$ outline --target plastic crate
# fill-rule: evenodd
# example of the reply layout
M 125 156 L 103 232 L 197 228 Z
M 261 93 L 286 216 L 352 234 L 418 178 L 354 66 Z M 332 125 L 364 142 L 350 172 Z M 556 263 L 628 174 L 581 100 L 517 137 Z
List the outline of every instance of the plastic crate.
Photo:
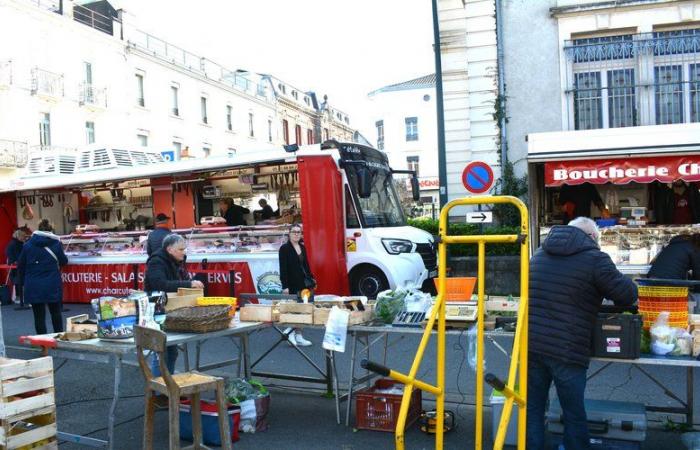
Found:
M 452 301 L 470 301 L 477 279 L 474 277 L 447 277 L 445 280 L 445 301 L 449 302 Z M 439 292 L 439 278 L 434 278 L 433 280 L 436 288 Z
M 364 389 L 356 393 L 356 429 L 362 429 L 391 432 L 395 431 L 402 398 L 401 394 L 389 394 L 376 392 L 376 390 L 388 389 L 396 385 L 403 385 L 391 379 L 381 379 L 376 381 L 373 387 Z M 406 421 L 406 427 L 410 426 L 419 419 L 422 408 L 422 397 L 420 389 L 413 389 Z
M 687 298 L 688 294 L 688 287 L 660 286 L 638 286 L 638 293 L 640 300 L 663 301 L 680 301 L 681 298 Z
M 686 312 L 669 312 L 668 326 L 676 328 L 687 328 L 688 324 L 688 319 L 687 302 L 686 305 Z M 640 311 L 644 319 L 644 329 L 649 329 L 654 323 L 658 317 L 661 312 L 654 312 Z
M 687 298 L 683 298 L 682 301 L 659 301 L 639 300 L 639 310 L 646 312 L 660 312 L 664 311 L 671 312 L 683 312 L 688 310 L 688 303 Z
M 624 359 L 634 359 L 639 358 L 640 354 L 641 333 L 642 327 L 642 316 L 631 314 L 599 314 L 597 318 L 593 334 L 593 356 Z
M 233 317 L 235 314 L 237 306 L 237 298 L 233 297 L 198 297 L 196 301 L 198 307 L 199 306 L 226 305 L 232 306 L 228 314 Z

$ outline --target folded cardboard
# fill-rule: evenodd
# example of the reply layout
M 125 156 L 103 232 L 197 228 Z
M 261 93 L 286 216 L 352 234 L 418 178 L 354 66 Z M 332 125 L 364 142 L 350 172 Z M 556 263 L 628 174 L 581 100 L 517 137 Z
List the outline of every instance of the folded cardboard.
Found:
M 280 315 L 279 308 L 275 305 L 247 304 L 241 308 L 239 318 L 241 322 L 276 322 L 280 320 Z

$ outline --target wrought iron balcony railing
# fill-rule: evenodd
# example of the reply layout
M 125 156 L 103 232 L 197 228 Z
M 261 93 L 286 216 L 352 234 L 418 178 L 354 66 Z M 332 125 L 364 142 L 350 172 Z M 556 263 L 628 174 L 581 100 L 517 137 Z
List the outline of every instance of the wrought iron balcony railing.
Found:
M 32 95 L 43 95 L 57 98 L 64 96 L 64 88 L 63 75 L 51 72 L 36 67 L 32 69 L 31 74 Z
M 93 85 L 84 82 L 79 85 L 79 100 L 81 105 L 85 105 L 103 108 L 107 108 L 106 88 L 97 88 Z
M 20 168 L 26 166 L 28 157 L 28 147 L 26 142 L 22 142 L 0 139 L 0 168 Z
M 700 28 L 692 29 L 578 39 L 566 41 L 564 51 L 568 65 L 565 90 L 569 113 L 569 129 L 587 129 L 695 122 L 700 122 Z

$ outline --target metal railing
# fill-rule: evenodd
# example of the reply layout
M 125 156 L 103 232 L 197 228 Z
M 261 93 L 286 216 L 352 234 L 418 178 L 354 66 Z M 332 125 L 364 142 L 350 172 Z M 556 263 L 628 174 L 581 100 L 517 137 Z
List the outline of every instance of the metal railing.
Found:
M 113 23 L 115 19 L 104 15 L 82 5 L 73 5 L 73 19 L 94 29 L 113 36 L 114 27 Z
M 107 108 L 106 88 L 96 88 L 94 85 L 83 82 L 79 84 L 79 101 L 81 105 L 88 105 L 95 106 L 103 108 Z
M 63 75 L 55 73 L 36 67 L 31 70 L 31 81 L 32 89 L 31 91 L 32 95 L 45 95 L 53 97 L 62 97 L 64 94 L 64 88 Z
M 29 3 L 36 5 L 38 8 L 46 10 L 57 13 L 60 13 L 61 9 L 60 4 L 60 0 L 25 0 Z
M 0 167 L 5 168 L 20 168 L 26 166 L 28 158 L 28 147 L 26 142 L 21 142 L 17 141 L 0 139 Z
M 694 122 L 700 122 L 700 28 L 683 30 L 588 38 L 566 41 L 564 51 L 568 64 L 565 91 L 568 105 L 570 129 L 591 129 Z

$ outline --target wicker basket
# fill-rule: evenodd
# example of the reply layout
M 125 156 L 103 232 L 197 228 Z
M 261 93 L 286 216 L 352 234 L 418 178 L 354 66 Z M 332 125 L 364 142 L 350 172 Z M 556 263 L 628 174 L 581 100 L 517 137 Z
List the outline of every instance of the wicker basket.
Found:
M 229 313 L 230 306 L 226 305 L 214 305 L 212 306 L 198 306 L 179 308 L 168 313 L 164 324 L 166 331 L 172 331 L 192 333 L 202 333 L 216 331 L 227 328 L 231 320 Z

